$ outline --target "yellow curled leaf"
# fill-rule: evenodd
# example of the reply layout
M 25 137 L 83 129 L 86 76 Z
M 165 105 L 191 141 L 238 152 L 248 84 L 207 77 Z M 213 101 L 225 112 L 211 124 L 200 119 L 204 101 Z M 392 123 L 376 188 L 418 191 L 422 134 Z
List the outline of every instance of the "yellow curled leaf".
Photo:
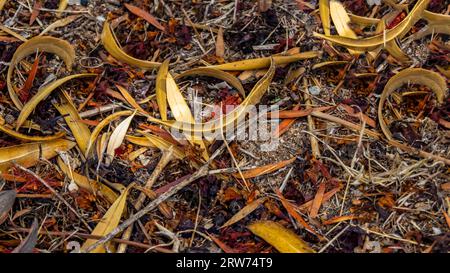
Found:
M 92 235 L 100 236 L 104 236 L 111 232 L 115 228 L 119 225 L 121 217 L 124 213 L 126 206 L 126 200 L 128 195 L 129 189 L 125 189 L 122 193 L 115 201 L 108 210 L 100 221 L 96 226 L 92 233 Z M 98 241 L 94 239 L 89 239 L 82 245 L 81 250 L 85 251 L 91 246 Z M 92 253 L 105 253 L 106 251 L 105 246 L 101 245 L 89 252 Z
M 75 58 L 75 52 L 73 48 L 67 41 L 52 37 L 48 36 L 39 36 L 31 39 L 19 46 L 15 52 L 12 58 L 8 69 L 7 76 L 7 81 L 8 91 L 12 101 L 19 110 L 23 109 L 23 105 L 18 97 L 11 81 L 14 69 L 17 64 L 26 57 L 31 54 L 35 53 L 37 50 L 52 53 L 57 55 L 63 60 L 66 65 L 67 69 L 70 71 Z
M 68 81 L 76 78 L 96 76 L 96 74 L 75 74 L 77 75 L 72 75 L 52 82 L 39 89 L 37 93 L 24 105 L 18 117 L 16 126 L 16 130 L 18 130 L 33 111 L 38 104 L 43 100 L 48 97 L 52 91 Z
M 319 9 L 322 25 L 325 35 L 329 36 L 330 34 L 330 29 L 331 25 L 330 18 L 330 11 L 329 0 L 319 0 Z
M 137 59 L 125 53 L 119 46 L 116 41 L 110 26 L 109 22 L 105 22 L 102 33 L 101 38 L 103 44 L 106 50 L 116 59 L 122 62 L 139 68 L 148 70 L 149 69 L 153 69 L 158 67 L 161 65 L 160 63 Z
M 170 60 L 166 59 L 159 68 L 156 79 L 156 88 L 155 86 L 156 92 L 156 98 L 159 110 L 161 117 L 162 120 L 167 120 L 167 103 L 166 80 L 168 72 L 169 66 L 169 61 Z
M 85 123 L 80 122 L 81 119 L 78 112 L 69 95 L 64 91 L 61 96 L 60 94 L 61 104 L 54 104 L 55 107 L 64 118 L 64 119 L 71 131 L 79 147 L 83 153 L 85 153 L 88 145 L 88 141 L 91 135 L 91 133 L 88 127 Z
M 450 25 L 448 24 L 429 24 L 423 28 L 419 31 L 407 37 L 408 42 L 415 40 L 417 40 L 429 35 L 439 34 L 443 34 L 450 35 Z
M 351 22 L 349 17 L 342 3 L 336 0 L 330 0 L 330 12 L 333 23 L 335 26 L 336 30 L 340 36 L 355 39 L 357 39 L 357 36 L 354 31 L 350 28 L 349 23 Z M 357 51 L 350 49 L 348 49 L 349 53 L 355 55 L 363 53 L 361 51 Z
M 410 60 L 407 54 L 405 54 L 401 48 L 399 46 L 396 40 L 392 40 L 386 44 L 385 48 L 390 54 L 393 57 L 398 61 L 401 63 L 406 63 L 410 62 Z
M 107 166 L 111 163 L 115 155 L 115 149 L 117 149 L 122 143 L 130 125 L 132 120 L 137 112 L 134 112 L 133 114 L 122 121 L 115 129 L 112 133 L 110 138 L 108 144 L 106 152 L 107 155 L 106 162 L 105 162 Z
M 251 232 L 265 240 L 268 243 L 277 249 L 280 253 L 314 253 L 315 251 L 309 247 L 307 243 L 302 240 L 299 236 L 292 231 L 286 228 L 280 224 L 272 221 L 258 221 L 249 225 L 248 227 Z
M 40 37 L 48 32 L 55 30 L 57 28 L 65 26 L 71 23 L 79 17 L 81 15 L 73 15 L 56 21 L 45 28 L 39 35 Z
M 76 185 L 85 190 L 95 195 L 99 195 L 105 198 L 111 204 L 117 199 L 118 195 L 112 190 L 107 186 L 101 183 L 91 179 L 89 179 L 85 176 L 79 174 L 69 168 L 59 156 L 57 160 L 58 165 L 63 173 L 73 181 L 74 181 Z
M 66 134 L 63 132 L 59 132 L 53 135 L 47 136 L 32 136 L 23 134 L 18 132 L 3 125 L 0 125 L 0 131 L 1 131 L 10 136 L 19 140 L 27 142 L 36 141 L 34 142 L 47 141 L 58 139 L 64 136 Z
M 265 68 L 270 67 L 271 63 L 271 58 L 273 58 L 275 65 L 279 65 L 286 64 L 306 59 L 315 58 L 320 55 L 320 51 L 309 51 L 286 56 L 282 56 L 280 55 L 276 56 L 251 59 L 239 61 L 217 65 L 208 66 L 209 68 L 213 68 L 221 70 L 235 71 L 248 70 L 253 70 Z
M 140 137 L 128 135 L 126 135 L 125 139 L 130 142 L 136 145 L 147 147 L 156 147 L 148 138 L 144 137 Z
M 192 114 L 190 109 L 185 100 L 175 81 L 169 72 L 166 78 L 166 82 L 167 100 L 173 115 L 177 122 L 184 122 L 192 124 L 195 124 L 195 120 Z M 206 147 L 202 139 L 196 136 L 193 136 L 189 134 L 186 134 L 186 138 L 191 142 L 195 144 L 199 145 L 202 150 L 203 159 L 208 160 L 209 158 Z
M 98 124 L 97 125 L 92 132 L 87 142 L 87 146 L 85 155 L 87 158 L 91 150 L 100 133 L 103 129 L 105 127 L 113 121 L 122 116 L 128 116 L 132 114 L 134 112 L 127 110 L 125 111 L 121 111 L 114 113 L 110 115 L 104 119 Z
M 206 76 L 216 78 L 224 81 L 231 85 L 232 87 L 236 88 L 243 97 L 245 97 L 245 91 L 240 80 L 231 74 L 215 68 L 207 67 L 198 67 L 200 68 L 195 68 L 184 72 L 175 77 L 175 81 L 176 80 L 180 78 L 191 76 Z
M 355 24 L 357 24 L 363 27 L 371 26 L 372 25 L 376 25 L 379 23 L 380 19 L 376 18 L 360 16 L 352 14 L 348 14 L 349 17 L 351 22 Z
M 27 143 L 25 144 L 0 148 L 0 173 L 5 172 L 10 168 L 14 166 L 14 162 L 26 168 L 33 166 L 41 160 L 41 158 L 48 159 L 52 158 L 57 155 L 57 153 L 69 150 L 76 145 L 74 142 L 68 140 L 60 139 L 50 141 Z
M 356 39 L 338 36 L 328 36 L 314 32 L 313 35 L 316 37 L 324 39 L 352 49 L 366 50 L 371 49 L 384 44 L 396 38 L 402 38 L 418 20 L 420 20 L 423 12 L 431 0 L 419 0 L 416 4 L 412 10 L 401 22 L 393 28 L 388 30 L 384 33 L 373 36 L 368 38 Z
M 424 85 L 428 87 L 436 94 L 436 98 L 439 104 L 443 102 L 446 94 L 447 88 L 446 80 L 439 74 L 433 71 L 425 69 L 419 68 L 408 68 L 401 71 L 397 74 L 390 78 L 385 87 L 380 97 L 378 108 L 378 118 L 380 126 L 384 134 L 388 140 L 392 140 L 392 135 L 385 122 L 382 111 L 385 102 L 389 95 L 390 95 L 397 89 L 406 84 L 417 84 Z
M 430 24 L 446 25 L 450 25 L 450 15 L 435 13 L 425 10 L 423 14 L 423 19 L 427 20 Z
M 332 66 L 337 65 L 347 64 L 349 62 L 347 61 L 328 61 L 324 62 L 318 63 L 312 66 L 313 71 L 315 69 L 316 69 L 328 66 Z
M 450 79 L 450 69 L 446 69 L 440 66 L 436 66 L 436 67 L 440 73 L 444 75 L 447 79 Z

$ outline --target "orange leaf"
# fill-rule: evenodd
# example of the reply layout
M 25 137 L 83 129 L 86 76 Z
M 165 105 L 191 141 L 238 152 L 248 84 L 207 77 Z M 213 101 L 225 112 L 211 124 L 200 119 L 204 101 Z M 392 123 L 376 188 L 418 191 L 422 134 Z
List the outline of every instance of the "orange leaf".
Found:
M 36 1 L 35 1 L 32 12 L 30 18 L 29 25 L 31 26 L 34 22 L 38 16 L 42 7 L 42 5 L 40 1 L 38 0 Z
M 313 112 L 321 112 L 334 108 L 334 106 L 322 106 L 324 107 L 311 108 L 303 110 L 288 110 L 275 112 L 271 112 L 269 113 L 269 117 L 271 117 L 275 115 L 277 118 L 295 118 L 304 117 L 309 115 Z
M 283 120 L 276 129 L 273 134 L 274 137 L 279 137 L 289 129 L 295 121 L 297 119 L 293 118 L 291 119 L 289 118 Z M 298 104 L 294 106 L 292 110 L 299 110 L 300 108 L 300 104 Z
M 39 61 L 39 57 L 38 55 L 35 59 L 35 60 L 30 71 L 27 79 L 24 85 L 19 91 L 19 96 L 22 102 L 27 102 L 29 98 L 29 92 L 32 86 L 37 72 Z
M 354 215 L 343 215 L 345 216 L 340 216 L 332 218 L 323 222 L 323 225 L 328 225 L 338 223 L 344 221 L 351 220 L 359 218 L 358 217 Z
M 447 224 L 450 229 L 450 217 L 443 209 L 442 211 L 444 216 Z
M 212 240 L 226 253 L 238 253 L 240 252 L 230 247 L 224 243 L 216 237 L 210 234 L 208 234 L 211 239 Z
M 313 201 L 310 212 L 310 217 L 313 218 L 317 217 L 320 207 L 322 203 L 325 191 L 325 183 L 321 183 L 318 188 L 317 192 Z
M 303 218 L 295 209 L 294 205 L 293 205 L 286 199 L 284 197 L 279 190 L 276 190 L 276 193 L 278 197 L 279 197 L 282 204 L 289 214 L 301 225 L 308 231 L 322 239 L 322 236 L 315 232 L 313 229 Z
M 342 186 L 339 186 L 325 193 L 322 199 L 322 203 L 326 202 L 327 201 L 338 192 L 342 189 Z M 306 210 L 310 209 L 313 203 L 313 200 L 311 200 L 299 206 L 299 209 L 302 210 Z
M 125 7 L 131 12 L 137 16 L 140 17 L 155 27 L 163 31 L 165 31 L 165 30 L 164 26 L 161 25 L 156 18 L 147 12 L 135 6 L 125 3 Z
M 242 172 L 242 176 L 237 173 L 232 174 L 237 178 L 242 178 L 242 177 L 246 179 L 248 178 L 252 178 L 271 173 L 284 167 L 290 164 L 295 161 L 295 157 L 291 158 L 291 159 L 272 164 L 267 165 L 259 167 L 257 167 L 253 169 L 245 171 Z

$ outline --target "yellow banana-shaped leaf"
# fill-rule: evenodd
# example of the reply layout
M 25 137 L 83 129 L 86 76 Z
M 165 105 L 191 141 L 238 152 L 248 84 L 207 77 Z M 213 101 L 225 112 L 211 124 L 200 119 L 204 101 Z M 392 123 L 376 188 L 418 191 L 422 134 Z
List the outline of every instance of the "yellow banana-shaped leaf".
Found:
M 60 94 L 61 104 L 54 104 L 55 107 L 64 118 L 65 121 L 69 127 L 79 147 L 84 154 L 88 146 L 88 141 L 91 135 L 91 133 L 88 127 L 85 123 L 80 122 L 81 119 L 78 112 L 69 95 L 64 91 L 63 91 L 61 96 Z
M 156 88 L 155 86 L 156 92 L 156 98 L 159 110 L 161 117 L 162 120 L 167 120 L 167 101 L 166 82 L 169 66 L 169 61 L 167 58 L 162 64 L 159 68 L 156 79 Z
M 355 39 L 357 39 L 357 36 L 354 31 L 350 28 L 349 24 L 351 21 L 344 7 L 340 1 L 334 0 L 330 0 L 330 13 L 333 23 L 335 26 L 336 30 L 340 36 Z M 363 52 L 350 49 L 349 48 L 349 52 L 354 55 L 360 54 Z
M 314 32 L 313 35 L 320 38 L 330 41 L 349 48 L 363 50 L 372 49 L 378 46 L 385 44 L 390 41 L 396 38 L 402 38 L 418 20 L 420 20 L 423 12 L 431 0 L 419 0 L 414 7 L 410 13 L 397 25 L 393 28 L 381 34 L 366 38 L 358 39 L 354 39 L 345 37 L 337 36 L 328 36 Z
M 43 158 L 48 159 L 52 158 L 57 155 L 57 153 L 69 150 L 76 145 L 74 142 L 67 140 L 61 139 L 51 140 L 53 141 L 40 142 L 28 143 L 20 145 L 0 148 L 0 173 L 5 172 L 10 168 L 14 166 L 14 162 L 26 168 L 33 166 Z
M 52 37 L 48 36 L 39 36 L 31 39 L 27 41 L 18 47 L 13 56 L 10 63 L 7 74 L 7 81 L 8 91 L 12 101 L 19 110 L 23 109 L 23 105 L 18 97 L 11 81 L 14 69 L 17 64 L 26 57 L 31 54 L 35 53 L 37 50 L 52 53 L 58 55 L 63 60 L 66 65 L 67 69 L 70 71 L 75 58 L 75 52 L 73 48 L 67 41 Z
M 446 94 L 447 88 L 446 80 L 439 74 L 433 71 L 421 68 L 407 68 L 390 78 L 385 87 L 380 97 L 378 108 L 378 118 L 380 126 L 383 132 L 388 139 L 388 140 L 392 140 L 392 135 L 385 122 L 382 111 L 383 109 L 384 103 L 390 94 L 400 87 L 405 84 L 417 84 L 424 85 L 428 87 L 436 94 L 436 98 L 439 103 L 443 102 Z
M 128 116 L 134 113 L 133 112 L 128 110 L 126 110 L 126 111 L 122 111 L 116 112 L 110 115 L 104 119 L 98 124 L 97 125 L 92 132 L 88 140 L 87 145 L 85 156 L 87 157 L 89 154 L 91 149 L 98 137 L 100 133 L 103 129 L 105 127 L 113 121 L 122 116 Z
M 217 65 L 208 66 L 209 68 L 213 68 L 221 70 L 235 71 L 248 70 L 255 70 L 270 67 L 271 63 L 271 57 L 276 65 L 280 65 L 295 62 L 301 60 L 313 58 L 318 57 L 321 53 L 318 51 L 307 51 L 309 52 L 304 52 L 286 56 L 277 55 L 277 56 L 268 57 L 252 59 L 245 60 L 228 63 Z
M 0 131 L 1 131 L 10 136 L 25 142 L 30 142 L 35 141 L 33 142 L 48 141 L 58 139 L 64 136 L 66 134 L 63 132 L 59 132 L 53 135 L 47 136 L 32 136 L 23 134 L 18 132 L 3 125 L 0 125 Z
M 275 222 L 271 221 L 258 221 L 249 225 L 248 227 L 251 232 L 265 240 L 268 243 L 277 249 L 280 253 L 314 253 L 315 251 L 309 247 L 307 243 L 303 241 L 300 237 L 290 230 L 279 224 Z
M 132 120 L 137 112 L 134 112 L 133 114 L 122 121 L 115 129 L 112 133 L 110 138 L 108 144 L 106 152 L 107 157 L 106 160 L 106 165 L 109 165 L 112 161 L 115 155 L 115 149 L 117 149 L 122 143 L 130 125 Z
M 111 232 L 115 228 L 119 225 L 121 217 L 124 213 L 126 205 L 126 200 L 128 195 L 129 189 L 125 189 L 122 193 L 111 206 L 97 225 L 93 231 L 91 235 L 104 236 Z M 81 246 L 81 251 L 85 251 L 92 245 L 98 241 L 94 239 L 89 239 Z M 96 248 L 89 252 L 91 253 L 105 253 L 106 249 L 102 246 L 99 246 Z
M 330 34 L 330 29 L 331 25 L 330 18 L 330 11 L 329 0 L 319 0 L 319 9 L 322 25 L 325 35 L 329 36 Z
M 126 135 L 125 139 L 130 142 L 136 145 L 137 145 L 145 147 L 156 147 L 152 142 L 145 137 L 138 137 L 136 136 Z
M 115 39 L 109 23 L 110 22 L 105 22 L 102 33 L 101 38 L 103 44 L 106 50 L 116 59 L 122 62 L 139 68 L 148 70 L 156 68 L 160 66 L 160 63 L 137 59 L 127 54 L 120 48 Z
M 48 97 L 52 91 L 68 81 L 76 78 L 96 76 L 96 74 L 76 74 L 59 79 L 41 88 L 23 107 L 21 111 L 17 120 L 16 129 L 17 131 L 21 127 L 24 122 L 33 111 L 38 104 L 43 100 Z

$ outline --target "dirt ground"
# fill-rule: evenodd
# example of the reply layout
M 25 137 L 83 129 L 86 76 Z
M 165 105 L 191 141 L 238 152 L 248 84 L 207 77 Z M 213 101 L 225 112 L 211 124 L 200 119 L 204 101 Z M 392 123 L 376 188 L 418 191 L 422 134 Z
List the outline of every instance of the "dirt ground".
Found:
M 106 21 L 113 22 L 115 36 L 124 52 L 138 59 L 159 62 L 170 59 L 169 71 L 175 76 L 192 68 L 271 56 L 288 52 L 320 52 L 319 56 L 277 66 L 269 87 L 260 101 L 261 105 L 279 105 L 280 111 L 331 106 L 325 112 L 339 121 L 311 115 L 304 115 L 293 120 L 280 137 L 274 149 L 266 151 L 262 141 L 215 141 L 206 144 L 209 155 L 223 148 L 209 168 L 211 173 L 194 181 L 163 200 L 164 208 L 151 210 L 133 224 L 131 236 L 118 235 L 105 251 L 148 252 L 227 252 L 252 253 L 280 251 L 276 243 L 269 242 L 248 228 L 253 223 L 275 222 L 292 232 L 315 252 L 416 252 L 447 252 L 450 240 L 449 124 L 450 99 L 447 91 L 441 104 L 427 86 L 414 85 L 398 88 L 396 95 L 412 91 L 413 95 L 401 95 L 401 102 L 391 98 L 383 113 L 395 141 L 411 148 L 404 150 L 388 141 L 382 132 L 377 111 L 381 95 L 388 81 L 395 73 L 410 67 L 422 68 L 439 72 L 436 67 L 448 68 L 449 49 L 448 35 L 437 34 L 401 44 L 401 48 L 410 59 L 407 64 L 399 62 L 384 50 L 371 62 L 367 61 L 367 53 L 352 56 L 346 48 L 315 37 L 312 32 L 324 33 L 317 1 L 245 1 L 209 0 L 81 1 L 84 5 L 68 5 L 65 12 L 59 14 L 57 0 L 27 1 L 7 1 L 0 13 L 0 24 L 27 39 L 34 37 L 55 21 L 70 17 L 72 22 L 49 31 L 47 35 L 66 40 L 75 49 L 75 61 L 70 71 L 61 59 L 50 53 L 41 54 L 39 66 L 27 100 L 34 96 L 46 81 L 80 73 L 96 73 L 95 77 L 75 79 L 63 85 L 37 104 L 28 118 L 39 130 L 22 126 L 20 133 L 37 136 L 49 136 L 65 131 L 64 140 L 79 141 L 54 104 L 60 102 L 62 89 L 68 94 L 79 114 L 104 106 L 119 105 L 116 111 L 134 109 L 115 86 L 121 84 L 150 116 L 161 118 L 155 92 L 158 69 L 143 70 L 116 59 L 105 48 L 100 37 Z M 3 214 L 0 201 L 0 252 L 10 252 L 31 238 L 34 219 L 39 223 L 39 234 L 32 248 L 32 252 L 67 252 L 108 234 L 92 232 L 113 205 L 105 197 L 81 186 L 62 170 L 56 157 L 44 158 L 39 153 L 40 160 L 25 170 L 15 165 L 3 172 L 0 182 L 0 191 L 15 190 L 14 204 Z M 79 145 L 63 153 L 70 169 L 81 175 L 109 187 L 122 198 L 125 187 L 132 186 L 125 197 L 124 212 L 117 215 L 121 223 L 139 211 L 134 205 L 141 194 L 147 196 L 143 207 L 191 176 L 204 164 L 201 149 L 180 140 L 185 157 L 181 159 L 173 157 L 161 171 L 157 166 L 165 151 L 151 145 L 141 146 L 126 137 L 117 148 L 110 166 L 96 155 L 86 157 Z M 245 100 L 236 89 L 220 80 L 209 77 L 197 76 L 183 78 L 176 81 L 187 102 L 198 96 L 207 105 L 238 104 Z M 0 38 L 0 124 L 14 129 L 21 111 L 14 105 L 8 93 L 7 72 L 12 56 L 23 41 Z M 363 0 L 347 0 L 342 2 L 350 14 L 379 18 L 393 10 L 390 5 L 370 6 Z M 142 138 L 141 130 L 160 136 L 167 136 L 167 128 L 136 114 L 126 134 Z M 229 71 L 242 82 L 247 95 L 266 70 Z M 25 83 L 36 56 L 32 54 L 16 67 L 12 80 L 18 88 Z M 153 15 L 166 31 L 159 29 L 125 8 L 127 2 Z M 91 132 L 98 123 L 110 115 L 112 111 L 81 116 Z M 26 143 L 5 133 L 0 133 L 0 149 Z M 428 11 L 449 15 L 446 1 L 430 1 Z M 217 56 L 218 30 L 223 30 L 224 55 Z M 154 171 L 160 172 L 150 191 L 142 188 Z M 106 126 L 103 132 L 113 132 L 125 116 Z M 42 5 L 35 20 L 29 25 L 37 1 Z M 252 170 L 261 174 L 243 180 L 241 174 Z M 236 214 L 244 216 L 229 226 L 221 227 Z M 408 33 L 417 32 L 424 24 L 421 19 Z M 339 122 L 346 121 L 360 128 L 355 130 Z M 14 37 L 0 28 L 0 37 Z M 246 211 L 254 202 L 259 202 L 259 206 Z M 411 9 L 417 1 L 406 1 Z M 359 34 L 369 36 L 373 28 Z M 379 137 L 369 136 L 366 131 L 377 133 Z

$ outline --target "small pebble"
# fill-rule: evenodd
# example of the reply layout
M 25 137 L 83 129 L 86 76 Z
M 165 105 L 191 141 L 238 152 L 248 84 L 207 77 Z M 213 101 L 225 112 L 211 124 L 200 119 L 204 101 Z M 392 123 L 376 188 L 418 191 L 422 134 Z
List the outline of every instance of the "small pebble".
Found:
M 308 89 L 311 95 L 319 95 L 321 90 L 320 89 L 318 86 L 310 86 L 312 87 L 308 87 L 310 88 Z

